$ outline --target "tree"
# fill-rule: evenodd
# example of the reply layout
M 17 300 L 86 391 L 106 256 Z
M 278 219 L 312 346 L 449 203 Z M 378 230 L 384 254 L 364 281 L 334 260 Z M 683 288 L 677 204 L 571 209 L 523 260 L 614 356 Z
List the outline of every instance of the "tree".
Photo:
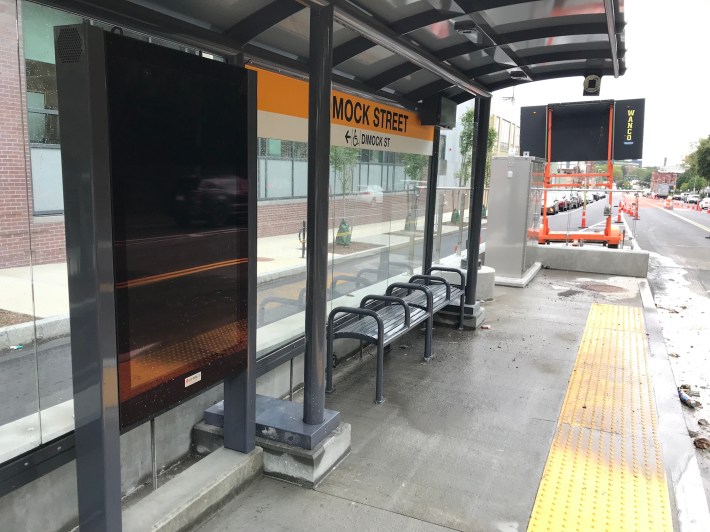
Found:
M 475 113 L 473 108 L 468 108 L 461 117 L 462 130 L 459 143 L 462 160 L 460 167 L 455 174 L 459 181 L 459 186 L 465 186 L 468 182 L 471 176 L 473 137 Z M 488 186 L 490 181 L 490 168 L 493 148 L 497 139 L 497 133 L 493 128 L 488 129 L 486 168 L 485 177 L 485 186 Z
M 683 179 L 679 187 L 686 186 L 685 190 L 699 190 L 705 187 L 710 179 L 710 137 L 698 140 L 695 149 L 685 158 L 685 162 L 690 168 L 682 174 Z
M 353 148 L 335 146 L 331 146 L 330 151 L 330 164 L 334 171 L 336 179 L 340 182 L 343 199 L 343 214 L 345 217 L 345 195 L 352 190 L 352 176 L 355 165 L 359 162 L 360 154 L 360 150 Z
M 405 153 L 402 157 L 405 175 L 412 181 L 418 182 L 425 180 L 425 171 L 428 166 L 428 157 L 424 155 Z
M 330 164 L 334 171 L 336 179 L 342 184 L 341 189 L 344 196 L 351 188 L 353 169 L 359 161 L 360 154 L 358 149 L 336 146 L 331 146 L 330 151 Z

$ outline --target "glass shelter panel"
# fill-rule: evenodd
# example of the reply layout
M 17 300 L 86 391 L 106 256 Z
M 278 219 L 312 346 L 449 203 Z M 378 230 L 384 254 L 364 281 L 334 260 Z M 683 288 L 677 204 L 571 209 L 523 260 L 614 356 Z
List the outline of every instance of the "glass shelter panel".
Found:
M 10 50 L 3 59 L 3 82 L 0 86 L 0 107 L 3 118 L 3 132 L 0 136 L 0 225 L 0 386 L 2 401 L 0 412 L 0 464 L 42 444 L 42 430 L 38 365 L 38 348 L 35 333 L 35 306 L 33 296 L 32 239 L 33 235 L 32 198 L 27 179 L 29 171 L 29 153 L 26 149 L 28 125 L 23 109 L 26 101 L 21 83 L 23 66 L 17 52 L 22 49 L 16 28 L 19 17 L 14 2 L 7 5 L 1 16 L 0 36 L 6 51 Z

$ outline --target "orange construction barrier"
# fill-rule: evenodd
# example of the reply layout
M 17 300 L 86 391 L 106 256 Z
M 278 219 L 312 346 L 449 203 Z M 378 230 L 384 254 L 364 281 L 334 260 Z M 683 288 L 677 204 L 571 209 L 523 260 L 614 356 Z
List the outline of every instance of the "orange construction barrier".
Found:
M 617 213 L 617 219 L 616 223 L 622 223 L 622 215 L 621 217 L 624 208 L 624 204 L 623 200 L 619 201 Z

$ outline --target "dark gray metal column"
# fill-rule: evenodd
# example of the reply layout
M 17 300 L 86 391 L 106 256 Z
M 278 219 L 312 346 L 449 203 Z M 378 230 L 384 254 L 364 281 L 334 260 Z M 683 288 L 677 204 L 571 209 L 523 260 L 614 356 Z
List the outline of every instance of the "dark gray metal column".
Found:
M 226 377 L 224 381 L 224 418 L 223 423 L 224 447 L 233 450 L 245 453 L 251 452 L 255 448 L 256 420 L 256 334 L 257 249 L 257 154 L 256 105 L 257 77 L 256 72 L 250 71 L 248 81 L 248 130 L 247 138 L 248 146 L 248 257 L 248 325 L 247 366 L 244 371 Z M 227 59 L 228 63 L 238 66 L 243 65 L 243 57 L 237 55 Z
M 440 142 L 440 130 L 436 126 L 434 134 L 432 155 L 430 161 L 427 183 L 427 196 L 425 217 L 424 240 L 422 271 L 426 273 L 432 265 L 433 257 L 433 246 L 436 205 L 436 192 L 438 181 L 439 148 Z
M 121 513 L 121 481 L 114 287 L 113 246 L 109 157 L 108 118 L 105 86 L 106 80 L 103 31 L 87 25 L 55 27 L 57 83 L 62 112 L 59 117 L 62 134 L 62 162 L 71 337 L 71 352 L 74 406 L 77 489 L 80 529 L 88 531 L 120 532 L 122 528 Z
M 313 425 L 322 423 L 324 419 L 325 389 L 327 284 L 328 264 L 329 155 L 330 141 L 330 108 L 332 71 L 333 5 L 321 6 L 311 5 L 310 12 L 308 161 L 307 236 L 308 245 L 306 291 L 304 386 L 303 422 Z
M 468 248 L 467 254 L 468 258 L 465 297 L 465 302 L 468 306 L 476 303 L 475 297 L 478 267 L 477 269 L 481 229 L 483 198 L 487 152 L 487 143 L 489 126 L 491 98 L 477 98 L 475 109 L 474 137 L 472 147 L 471 199 L 469 221 Z

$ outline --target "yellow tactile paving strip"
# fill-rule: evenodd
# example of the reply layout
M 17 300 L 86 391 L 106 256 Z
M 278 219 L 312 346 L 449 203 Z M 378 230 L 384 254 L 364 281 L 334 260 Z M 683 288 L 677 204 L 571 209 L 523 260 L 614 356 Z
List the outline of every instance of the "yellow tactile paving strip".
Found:
M 594 304 L 591 309 L 565 398 L 552 446 L 549 453 L 527 531 L 584 531 L 591 530 L 651 532 L 672 530 L 669 499 L 657 426 L 657 418 L 652 385 L 649 375 L 647 344 L 641 309 L 627 306 Z

